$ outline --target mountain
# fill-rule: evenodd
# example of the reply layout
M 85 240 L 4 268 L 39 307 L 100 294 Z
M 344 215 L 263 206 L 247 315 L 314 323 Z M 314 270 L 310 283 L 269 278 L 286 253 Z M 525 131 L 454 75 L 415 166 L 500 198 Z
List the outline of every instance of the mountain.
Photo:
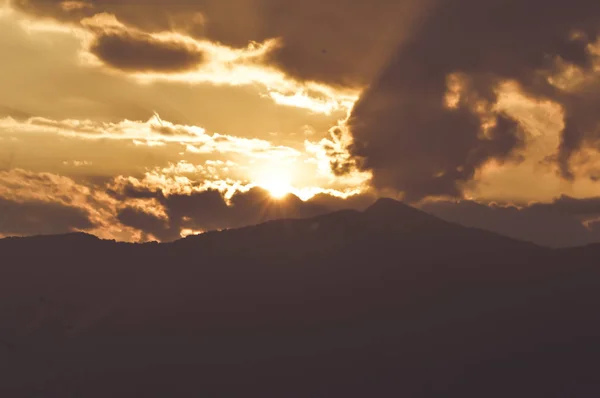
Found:
M 592 396 L 600 390 L 596 373 L 600 347 L 600 321 L 595 304 L 600 302 L 599 246 L 553 250 L 447 222 L 396 201 L 382 198 L 363 212 L 346 210 L 307 219 L 279 220 L 244 228 L 211 232 L 170 243 L 129 244 L 101 240 L 86 234 L 0 239 L 0 353 L 0 394 L 9 397 L 190 397 L 366 397 L 537 397 Z

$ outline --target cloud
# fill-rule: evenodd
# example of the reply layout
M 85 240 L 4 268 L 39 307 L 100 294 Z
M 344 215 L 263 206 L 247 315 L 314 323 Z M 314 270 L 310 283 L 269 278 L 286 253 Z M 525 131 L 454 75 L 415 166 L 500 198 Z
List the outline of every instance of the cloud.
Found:
M 573 172 L 576 175 L 581 175 L 590 179 L 591 181 L 596 182 L 600 181 L 600 148 L 584 148 L 577 153 L 572 159 L 571 163 Z
M 90 166 L 93 164 L 92 163 L 88 161 L 84 161 L 74 160 L 72 161 L 63 161 L 63 165 L 65 166 L 78 167 L 83 167 Z
M 96 38 L 90 48 L 90 52 L 98 57 L 107 64 L 115 68 L 127 71 L 155 72 L 175 72 L 197 68 L 203 61 L 205 57 L 204 53 L 200 50 L 176 41 L 162 41 L 154 39 L 151 35 L 143 34 L 134 34 L 126 32 L 108 33 L 100 35 Z
M 165 119 L 181 124 L 200 125 L 209 130 L 269 139 L 269 132 L 279 131 L 280 137 L 300 131 L 304 125 L 310 124 L 321 132 L 347 112 L 334 107 L 331 115 L 291 105 L 280 106 L 270 97 L 269 92 L 278 92 L 276 83 L 271 89 L 257 81 L 235 86 L 222 79 L 222 84 L 214 84 L 209 80 L 188 82 L 181 77 L 172 81 L 166 77 L 156 80 L 144 80 L 143 73 L 125 72 L 109 67 L 86 53 L 95 35 L 79 25 L 61 25 L 47 19 L 39 20 L 19 12 L 3 10 L 0 14 L 0 51 L 12 54 L 0 66 L 0 117 L 8 115 L 22 119 L 34 116 L 43 116 L 53 120 L 74 119 L 90 119 L 98 121 L 147 120 L 155 110 Z M 306 92 L 316 100 L 328 103 L 325 96 L 318 96 L 311 91 Z M 218 56 L 227 67 L 226 52 Z M 229 72 L 224 66 L 223 72 L 240 77 L 235 71 Z M 204 77 L 209 78 L 215 75 L 205 72 Z M 163 75 L 181 75 L 172 72 Z
M 69 1 L 64 1 L 60 2 L 60 6 L 64 11 L 69 12 L 91 8 L 93 7 L 93 5 L 84 1 L 75 1 L 67 0 Z
M 131 228 L 124 227 L 117 222 L 114 216 L 117 202 L 102 190 L 90 184 L 77 183 L 70 178 L 50 173 L 39 173 L 18 169 L 0 172 L 0 209 L 2 213 L 0 220 L 0 235 L 22 235 L 51 234 L 78 231 L 86 231 L 102 237 L 123 240 L 137 240 L 139 233 Z
M 112 237 L 123 227 L 127 239 L 162 239 L 222 224 L 169 211 L 169 198 L 217 195 L 228 207 L 221 209 L 229 226 L 232 199 L 255 191 L 264 170 L 289 168 L 294 195 L 313 204 L 318 197 L 355 198 L 372 183 L 379 193 L 403 194 L 410 202 L 429 196 L 450 196 L 521 203 L 549 200 L 564 192 L 577 198 L 596 193 L 600 172 L 597 109 L 600 105 L 600 47 L 594 43 L 600 7 L 590 1 L 495 0 L 370 2 L 344 0 L 291 2 L 282 8 L 280 0 L 231 0 L 225 9 L 218 0 L 133 2 L 13 0 L 11 10 L 0 10 L 2 48 L 14 55 L 2 67 L 4 95 L 0 112 L 20 119 L 0 118 L 3 144 L 14 138 L 19 151 L 9 167 L 0 158 L 0 169 L 19 167 L 50 171 L 45 177 L 23 176 L 21 184 L 31 184 L 31 201 L 49 201 L 86 212 L 94 226 L 110 226 Z M 110 187 L 118 191 L 126 182 L 153 195 L 125 203 L 96 186 L 82 182 L 88 173 L 115 180 Z M 49 186 L 64 186 L 89 195 L 73 205 Z M 311 124 L 316 133 L 297 140 L 304 124 Z M 148 117 L 156 110 L 170 121 Z M 249 203 L 261 202 L 262 194 L 254 193 Z M 326 131 L 350 111 L 350 117 Z M 32 153 L 47 151 L 37 161 Z
M 560 105 L 564 111 L 565 127 L 562 133 L 558 160 L 562 165 L 563 176 L 570 177 L 569 163 L 572 153 L 588 140 L 596 141 L 598 134 L 596 113 L 591 111 L 596 107 L 599 92 L 596 88 L 579 86 L 568 92 L 552 85 L 548 78 L 557 71 L 557 59 L 580 70 L 585 74 L 593 73 L 593 56 L 589 44 L 594 42 L 600 22 L 600 3 L 589 0 L 535 0 L 524 2 L 507 0 L 446 2 L 437 2 L 400 46 L 388 64 L 363 94 L 353 109 L 348 125 L 356 143 L 352 149 L 363 169 L 373 171 L 375 186 L 404 192 L 407 198 L 416 199 L 431 195 L 446 195 L 461 196 L 465 184 L 472 180 L 478 168 L 493 159 L 502 162 L 520 161 L 519 152 L 524 145 L 523 126 L 510 115 L 496 107 L 499 87 L 506 82 L 515 82 L 526 93 L 541 100 L 547 99 Z M 583 35 L 573 36 L 574 31 L 582 31 Z
M 263 189 L 251 186 L 237 186 L 228 194 L 226 187 L 209 181 L 193 181 L 180 176 L 167 177 L 163 175 L 162 179 L 121 177 L 107 183 L 78 182 L 66 177 L 48 173 L 35 173 L 18 169 L 0 172 L 0 209 L 4 215 L 0 220 L 0 236 L 65 233 L 75 231 L 86 231 L 104 238 L 128 241 L 171 241 L 190 234 L 211 230 L 241 227 L 280 218 L 304 218 L 348 208 L 363 209 L 375 201 L 375 195 L 368 193 L 340 197 L 322 191 L 304 202 L 292 194 L 281 200 L 275 200 Z M 549 203 L 534 203 L 524 206 L 472 201 L 426 200 L 419 205 L 422 209 L 440 217 L 464 225 L 490 230 L 519 239 L 554 247 L 563 247 L 600 242 L 600 198 L 578 199 L 562 195 Z
M 348 0 L 308 0 L 288 3 L 282 8 L 280 0 L 229 0 L 225 9 L 220 0 L 177 1 L 160 0 L 144 4 L 142 8 L 137 0 L 125 0 L 117 2 L 88 1 L 89 6 L 72 12 L 64 12 L 59 3 L 42 0 L 15 3 L 16 7 L 33 15 L 55 18 L 60 21 L 77 23 L 81 19 L 103 13 L 113 14 L 126 25 L 148 32 L 177 31 L 197 39 L 206 39 L 235 48 L 245 47 L 250 42 L 264 42 L 271 39 L 278 39 L 281 44 L 268 53 L 264 63 L 282 71 L 295 80 L 320 82 L 339 86 L 354 87 L 366 85 L 377 73 L 393 49 L 408 33 L 431 1 L 427 0 L 392 2 L 385 0 L 373 0 L 369 2 Z
M 166 194 L 159 190 L 129 184 L 122 185 L 113 193 L 117 199 L 126 204 L 133 200 L 156 200 L 164 209 L 167 219 L 147 212 L 140 208 L 136 209 L 128 206 L 121 208 L 118 217 L 123 224 L 140 230 L 163 241 L 171 241 L 186 235 L 186 231 L 204 231 L 234 228 L 257 224 L 275 219 L 306 218 L 341 209 L 366 207 L 375 199 L 368 195 L 358 195 L 350 200 L 329 195 L 322 193 L 306 201 L 301 200 L 292 194 L 282 199 L 275 200 L 267 191 L 257 187 L 237 191 L 227 200 L 218 189 L 208 189 L 184 193 Z
M 451 201 L 427 201 L 421 204 L 422 209 L 444 219 L 471 227 L 475 227 L 496 232 L 511 237 L 551 247 L 566 247 L 583 245 L 600 242 L 600 230 L 597 223 L 600 216 L 600 197 L 578 199 L 566 196 L 562 196 L 548 203 L 535 203 L 521 207 L 494 203 L 485 203 L 467 200 Z
M 495 108 L 505 113 L 518 122 L 523 134 L 524 144 L 513 153 L 520 161 L 505 163 L 492 159 L 480 166 L 472 180 L 462 186 L 464 198 L 475 198 L 479 200 L 509 202 L 522 204 L 532 202 L 547 202 L 563 194 L 579 198 L 597 195 L 598 189 L 593 180 L 600 164 L 600 157 L 597 151 L 590 148 L 583 147 L 571 157 L 570 166 L 573 179 L 568 181 L 561 177 L 560 166 L 556 160 L 564 127 L 564 111 L 560 105 L 547 99 L 539 99 L 527 93 L 515 82 L 508 82 L 500 85 L 498 89 L 498 98 Z
M 115 15 L 107 13 L 99 13 L 81 20 L 80 24 L 92 33 L 92 37 L 86 40 L 87 51 L 102 63 L 124 71 L 141 81 L 178 81 L 190 84 L 209 82 L 216 85 L 247 85 L 259 83 L 267 87 L 267 95 L 280 105 L 308 109 L 317 113 L 328 114 L 341 109 L 349 109 L 357 98 L 357 90 L 337 88 L 311 80 L 299 81 L 275 65 L 271 65 L 268 61 L 269 55 L 281 46 L 281 41 L 277 38 L 266 38 L 260 41 L 248 40 L 243 46 L 233 47 L 201 37 L 197 38 L 172 30 L 148 32 L 123 24 Z
M 148 213 L 142 209 L 129 206 L 118 210 L 117 219 L 123 224 L 138 230 L 142 231 L 141 240 L 144 241 L 155 239 L 159 241 L 172 241 L 174 237 L 166 220 L 153 214 Z
M 340 121 L 337 125 L 329 130 L 329 137 L 324 138 L 317 142 L 305 140 L 305 148 L 306 152 L 312 154 L 315 158 L 308 160 L 316 163 L 318 171 L 322 175 L 327 176 L 332 180 L 343 181 L 347 184 L 358 187 L 369 185 L 372 176 L 370 172 L 364 172 L 360 171 L 355 158 L 354 159 L 348 149 L 353 146 L 353 140 L 345 124 L 347 121 Z
M 89 218 L 89 214 L 85 211 L 79 208 L 65 206 L 61 204 L 37 200 L 20 202 L 4 199 L 0 197 L 0 211 L 2 215 L 0 218 L 0 233 L 4 236 L 23 236 L 35 234 L 59 234 L 77 231 L 88 231 L 95 227 Z
M 194 165 L 187 162 L 180 162 L 167 167 L 150 170 L 141 178 L 122 176 L 114 179 L 107 191 L 111 196 L 121 204 L 118 208 L 118 218 L 123 224 L 142 231 L 144 237 L 166 241 L 177 239 L 194 231 L 198 232 L 219 229 L 240 227 L 280 218 L 303 218 L 343 208 L 365 207 L 375 199 L 367 192 L 354 188 L 338 189 L 314 187 L 290 188 L 291 192 L 281 199 L 276 199 L 266 190 L 260 187 L 256 182 L 228 177 L 228 170 L 240 166 L 230 161 L 206 161 L 204 165 Z
M 340 86 L 324 80 L 299 78 L 290 69 L 271 62 L 271 54 L 281 47 L 284 41 L 280 36 L 250 35 L 245 41 L 229 40 L 221 35 L 195 35 L 179 26 L 174 26 L 172 22 L 185 15 L 194 20 L 200 11 L 191 4 L 186 13 L 177 13 L 172 4 L 156 2 L 155 9 L 162 8 L 159 14 L 146 15 L 150 18 L 169 16 L 170 24 L 156 23 L 140 17 L 153 7 L 134 7 L 139 13 L 136 18 L 132 18 L 126 7 L 115 7 L 116 3 L 104 4 L 91 3 L 91 7 L 67 13 L 51 3 L 35 1 L 13 5 L 19 10 L 30 13 L 22 22 L 29 28 L 34 27 L 38 30 L 71 30 L 82 42 L 83 52 L 79 57 L 89 66 L 97 67 L 104 65 L 125 72 L 131 78 L 139 82 L 176 82 L 190 84 L 209 83 L 213 85 L 243 86 L 260 85 L 264 96 L 271 98 L 280 105 L 293 107 L 327 115 L 333 112 L 347 111 L 357 98 L 360 86 Z M 31 21 L 31 16 L 51 16 L 60 21 L 69 21 L 67 26 L 63 22 L 51 24 L 47 19 Z M 223 28 L 225 21 L 210 21 L 209 26 L 216 26 L 216 22 Z M 342 63 L 350 66 L 356 63 Z M 232 32 L 231 25 L 226 25 Z
M 22 121 L 10 117 L 0 118 L 0 132 L 16 132 L 20 134 L 55 134 L 67 137 L 92 140 L 108 139 L 113 140 L 126 140 L 150 146 L 157 143 L 178 143 L 187 146 L 187 151 L 195 153 L 236 153 L 258 158 L 280 158 L 300 156 L 298 150 L 289 147 L 275 145 L 265 140 L 238 137 L 216 133 L 210 134 L 204 129 L 197 126 L 181 125 L 162 120 L 156 113 L 147 122 L 126 120 L 116 123 L 71 119 L 55 120 L 39 117 L 33 117 Z
M 108 183 L 76 182 L 70 178 L 50 173 L 38 173 L 17 169 L 0 172 L 0 206 L 3 216 L 0 220 L 0 232 L 1 236 L 48 234 L 85 231 L 103 238 L 126 241 L 171 240 L 179 238 L 184 228 L 191 227 L 194 231 L 230 227 L 232 223 L 239 227 L 253 220 L 250 207 L 246 206 L 247 213 L 239 209 L 234 216 L 227 211 L 228 206 L 222 192 L 213 188 L 202 188 L 198 186 L 192 191 L 183 177 L 175 177 L 172 183 L 180 183 L 181 190 L 165 191 L 133 184 L 134 179 L 121 178 Z M 219 209 L 218 204 L 227 210 Z M 143 180 L 150 185 L 150 180 Z
M 298 148 L 275 144 L 267 140 L 239 137 L 216 133 L 211 134 L 201 127 L 177 124 L 163 120 L 157 114 L 145 122 L 125 120 L 118 122 L 102 122 L 75 119 L 55 120 L 38 117 L 21 120 L 8 117 L 0 119 L 0 135 L 5 134 L 15 135 L 26 141 L 45 139 L 53 135 L 68 138 L 57 151 L 65 147 L 71 152 L 76 144 L 80 154 L 77 158 L 58 156 L 54 166 L 50 163 L 38 165 L 33 158 L 29 164 L 42 170 L 51 167 L 57 172 L 77 176 L 88 174 L 99 174 L 108 177 L 119 175 L 143 177 L 143 184 L 157 187 L 164 190 L 177 189 L 194 190 L 217 189 L 224 193 L 246 189 L 258 185 L 286 184 L 288 190 L 304 200 L 323 192 L 340 198 L 356 194 L 368 189 L 368 173 L 345 174 L 340 176 L 331 170 L 352 166 L 343 166 L 342 162 L 352 162 L 344 148 L 349 136 L 341 130 L 332 130 L 331 138 L 316 142 L 297 143 Z M 114 156 L 127 156 L 118 165 L 106 164 L 106 156 L 95 151 L 101 145 L 104 151 L 110 150 Z M 130 145 L 115 145 L 123 141 L 128 141 Z

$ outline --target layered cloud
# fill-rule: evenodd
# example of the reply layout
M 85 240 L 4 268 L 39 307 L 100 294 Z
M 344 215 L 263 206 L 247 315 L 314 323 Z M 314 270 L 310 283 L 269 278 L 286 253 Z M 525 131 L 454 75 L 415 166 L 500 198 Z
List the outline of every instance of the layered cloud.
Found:
M 19 169 L 0 172 L 0 200 L 3 215 L 0 221 L 0 234 L 4 236 L 19 235 L 51 234 L 81 231 L 93 232 L 101 237 L 122 240 L 137 240 L 140 236 L 139 232 L 120 225 L 115 217 L 117 202 L 101 189 L 93 186 L 79 183 L 70 178 L 50 173 L 36 173 Z
M 74 119 L 56 120 L 38 117 L 21 120 L 10 117 L 0 118 L 0 137 L 12 140 L 24 147 L 32 147 L 31 141 L 49 140 L 57 151 L 79 150 L 78 159 L 69 159 L 74 155 L 66 152 L 67 159 L 56 159 L 55 163 L 41 163 L 46 169 L 51 166 L 58 171 L 65 173 L 64 168 L 78 169 L 75 174 L 81 174 L 81 168 L 96 174 L 101 173 L 107 159 L 119 155 L 106 152 L 118 150 L 121 154 L 117 163 L 122 166 L 119 172 L 125 175 L 134 175 L 141 170 L 149 171 L 146 176 L 159 174 L 175 177 L 189 177 L 196 181 L 217 181 L 228 179 L 237 183 L 271 186 L 275 184 L 289 184 L 285 192 L 293 192 L 305 199 L 323 191 L 339 196 L 347 196 L 348 192 L 357 193 L 367 188 L 370 175 L 358 172 L 338 177 L 337 169 L 343 167 L 341 162 L 349 162 L 343 135 L 333 133 L 329 139 L 313 142 L 308 139 L 292 146 L 274 144 L 272 141 L 207 132 L 203 127 L 177 124 L 162 119 L 156 114 L 147 121 L 136 121 L 124 120 L 116 123 Z M 41 162 L 32 154 L 20 154 L 19 161 L 34 169 Z M 6 153 L 7 161 L 15 160 L 15 151 Z M 135 165 L 135 160 L 143 156 L 142 164 Z M 101 153 L 94 151 L 98 147 L 103 148 Z M 136 148 L 147 148 L 141 152 Z M 61 138 L 56 141 L 53 136 Z
M 170 241 L 192 234 L 213 230 L 241 227 L 278 219 L 305 218 L 349 208 L 362 209 L 373 203 L 377 197 L 369 193 L 352 193 L 346 194 L 330 190 L 317 190 L 304 200 L 291 193 L 282 198 L 274 198 L 270 192 L 258 186 L 251 184 L 245 186 L 224 181 L 205 182 L 201 184 L 179 177 L 156 178 L 156 174 L 148 174 L 145 179 L 122 178 L 115 181 L 108 192 L 123 204 L 117 216 L 122 224 L 142 231 L 145 238 Z M 146 204 L 142 206 L 130 206 L 135 201 Z
M 308 217 L 344 208 L 368 206 L 375 198 L 369 195 L 354 195 L 348 202 L 345 195 L 318 194 L 304 201 L 291 193 L 282 199 L 276 199 L 267 191 L 251 184 L 245 185 L 229 180 L 210 180 L 210 170 L 204 170 L 205 176 L 197 182 L 181 175 L 187 173 L 197 175 L 198 167 L 191 170 L 189 166 L 179 165 L 165 170 L 148 173 L 143 179 L 128 177 L 118 177 L 106 182 L 81 181 L 51 173 L 36 173 L 18 169 L 0 172 L 0 209 L 3 215 L 0 221 L 0 236 L 52 234 L 82 231 L 92 233 L 103 238 L 130 241 L 146 241 L 150 240 L 171 241 L 190 234 L 212 230 L 244 226 L 274 219 Z M 177 172 L 176 167 L 184 169 L 182 173 Z
M 320 197 L 303 201 L 292 194 L 283 199 L 276 200 L 266 191 L 260 188 L 252 188 L 246 191 L 236 191 L 227 201 L 219 191 L 214 189 L 192 192 L 188 194 L 176 193 L 166 196 L 162 192 L 139 187 L 127 186 L 115 195 L 126 203 L 133 198 L 139 198 L 156 200 L 162 205 L 167 215 L 166 219 L 150 213 L 143 208 L 123 207 L 118 214 L 119 220 L 124 224 L 139 229 L 152 236 L 165 241 L 173 240 L 189 234 L 212 230 L 241 227 L 276 219 L 305 218 L 327 213 L 331 211 L 349 207 L 350 203 L 341 198 L 337 198 L 326 195 L 329 199 L 327 206 L 320 204 Z M 361 203 L 368 204 L 373 197 L 365 197 Z
M 117 123 L 106 123 L 83 120 L 68 119 L 59 121 L 38 117 L 20 121 L 10 117 L 0 118 L 0 133 L 12 133 L 17 136 L 25 134 L 55 134 L 61 136 L 89 140 L 128 140 L 138 145 L 159 146 L 168 143 L 182 144 L 188 152 L 205 154 L 218 153 L 236 153 L 251 157 L 263 158 L 296 157 L 301 153 L 291 147 L 277 146 L 265 140 L 244 138 L 215 133 L 211 134 L 207 133 L 205 129 L 195 126 L 178 125 L 161 119 L 159 115 L 156 114 L 146 122 L 125 120 Z
M 204 126 L 207 130 L 254 138 L 271 138 L 275 132 L 282 140 L 297 133 L 301 142 L 304 125 L 311 125 L 316 131 L 323 132 L 348 112 L 345 106 L 340 108 L 341 98 L 336 99 L 336 90 L 326 89 L 324 94 L 319 94 L 298 83 L 286 83 L 286 76 L 279 72 L 257 74 L 250 80 L 226 59 L 233 59 L 243 63 L 239 57 L 244 54 L 251 56 L 252 51 L 231 49 L 208 42 L 201 50 L 208 55 L 201 67 L 205 72 L 148 72 L 122 71 L 106 64 L 88 51 L 96 36 L 94 32 L 77 25 L 65 25 L 46 20 L 39 20 L 15 11 L 4 9 L 0 12 L 0 53 L 9 54 L 0 65 L 0 117 L 9 116 L 19 119 L 41 117 L 57 120 L 69 119 L 118 122 L 124 120 L 147 120 L 157 111 L 163 118 L 180 124 Z M 174 35 L 167 37 L 157 35 L 156 40 L 175 40 Z M 196 41 L 188 38 L 186 43 L 197 47 Z M 257 65 L 255 71 L 267 70 Z M 189 73 L 193 75 L 190 81 L 186 80 Z
M 103 238 L 130 241 L 146 241 L 150 240 L 169 241 L 210 230 L 240 227 L 275 219 L 310 217 L 345 208 L 364 209 L 376 199 L 372 194 L 353 195 L 345 198 L 322 193 L 304 201 L 291 194 L 283 199 L 275 200 L 266 190 L 251 186 L 239 186 L 229 191 L 225 182 L 210 184 L 195 183 L 182 177 L 155 174 L 142 179 L 120 177 L 106 183 L 78 182 L 66 177 L 48 173 L 35 173 L 16 169 L 0 172 L 0 206 L 3 216 L 0 220 L 0 236 L 64 233 L 78 231 L 93 233 Z M 519 206 L 496 202 L 429 200 L 419 204 L 423 210 L 448 220 L 472 227 L 480 228 L 551 247 L 563 247 L 587 244 L 600 241 L 600 199 L 596 197 L 584 199 L 563 196 L 547 203 L 535 203 Z

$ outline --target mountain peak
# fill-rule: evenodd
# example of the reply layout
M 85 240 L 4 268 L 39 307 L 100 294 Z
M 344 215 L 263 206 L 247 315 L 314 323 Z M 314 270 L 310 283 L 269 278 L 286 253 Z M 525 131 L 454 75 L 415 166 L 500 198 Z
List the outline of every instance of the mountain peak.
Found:
M 402 202 L 392 198 L 385 197 L 381 197 L 376 200 L 369 208 L 380 207 L 384 206 L 388 207 L 393 206 L 407 206 Z
M 440 227 L 446 227 L 447 223 L 440 219 L 424 212 L 412 206 L 397 200 L 389 198 L 380 198 L 363 212 L 367 217 L 378 222 L 386 225 L 390 223 L 401 225 L 405 227 L 410 225 L 422 228 L 433 228 L 437 230 Z
M 404 213 L 408 211 L 418 211 L 418 210 L 400 201 L 390 198 L 380 198 L 365 210 L 365 214 L 374 214 L 387 215 L 396 214 L 400 212 Z

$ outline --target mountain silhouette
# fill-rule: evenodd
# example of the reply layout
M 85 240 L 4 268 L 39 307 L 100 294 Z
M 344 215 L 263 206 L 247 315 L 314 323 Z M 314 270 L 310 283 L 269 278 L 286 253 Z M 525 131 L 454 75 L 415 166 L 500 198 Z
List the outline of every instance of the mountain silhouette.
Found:
M 599 245 L 557 251 L 448 222 L 391 199 L 380 199 L 364 211 L 345 210 L 306 219 L 277 220 L 243 228 L 210 232 L 169 243 L 132 244 L 103 240 L 84 234 L 0 239 L 0 392 L 7 397 L 186 397 L 195 396 L 222 397 L 539 397 L 596 396 L 600 389 L 596 374 L 600 348 L 600 321 L 596 306 L 600 302 Z

